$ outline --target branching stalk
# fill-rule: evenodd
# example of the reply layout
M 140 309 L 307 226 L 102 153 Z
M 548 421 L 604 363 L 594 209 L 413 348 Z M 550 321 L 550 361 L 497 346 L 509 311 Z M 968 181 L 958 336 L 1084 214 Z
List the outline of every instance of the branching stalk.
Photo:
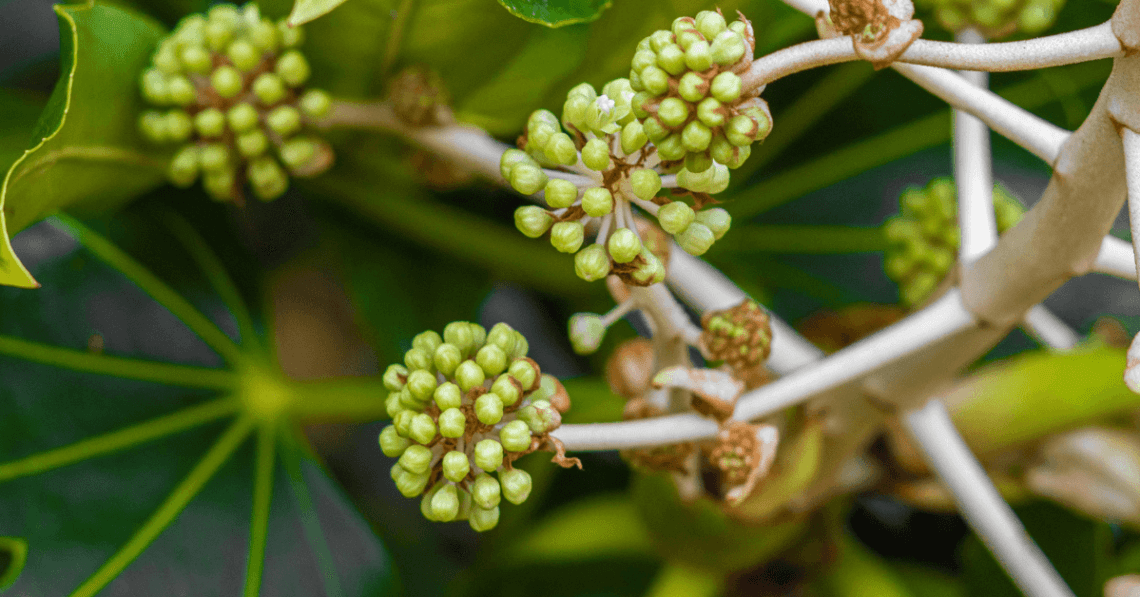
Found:
M 966 266 L 991 249 L 997 243 L 997 229 L 993 206 L 993 187 L 992 164 L 989 131 L 984 122 L 956 108 L 953 112 L 953 143 L 954 169 L 958 200 L 958 216 L 961 241 L 959 252 L 959 262 Z M 958 34 L 959 45 L 971 44 L 980 45 L 985 43 L 985 38 L 975 29 L 966 29 Z M 965 71 L 960 73 L 965 80 L 984 90 L 988 85 L 987 73 L 976 71 Z

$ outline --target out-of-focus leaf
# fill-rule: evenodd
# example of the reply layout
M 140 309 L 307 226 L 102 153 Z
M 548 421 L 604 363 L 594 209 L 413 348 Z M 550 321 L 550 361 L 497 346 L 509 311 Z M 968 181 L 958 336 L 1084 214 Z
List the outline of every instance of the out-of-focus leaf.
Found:
M 722 593 L 724 582 L 723 575 L 717 573 L 672 563 L 668 563 L 659 573 L 645 597 L 714 597 Z
M 27 551 L 27 543 L 25 539 L 14 537 L 0 537 L 0 590 L 8 589 L 18 579 L 26 563 Z
M 960 580 L 946 573 L 933 569 L 912 564 L 893 564 L 895 574 L 906 586 L 912 595 L 924 597 L 965 597 L 965 591 Z
M 813 584 L 819 595 L 829 597 L 910 597 L 917 594 L 911 592 L 908 587 L 882 558 L 865 547 L 853 537 L 845 535 L 840 544 L 838 557 Z
M 10 90 L 0 90 L 0 113 L 4 114 L 4 118 L 0 125 L 0 164 L 7 166 L 15 161 L 27 147 L 29 138 L 36 122 L 44 107 L 45 98 L 41 98 L 25 93 L 20 93 Z
M 511 543 L 507 555 L 513 563 L 522 564 L 535 561 L 563 561 L 597 559 L 619 556 L 653 556 L 654 550 L 639 516 L 628 496 L 623 493 L 595 496 L 558 509 L 532 525 L 529 532 Z
M 528 22 L 554 27 L 594 21 L 612 4 L 612 0 L 498 0 L 500 4 L 515 16 Z
M 573 424 L 603 422 L 614 422 L 621 421 L 625 400 L 612 392 L 605 380 L 601 378 L 590 377 L 561 380 L 572 400 L 572 408 L 564 414 L 562 419 L 564 424 Z
M 97 211 L 112 208 L 163 181 L 164 159 L 144 143 L 135 126 L 143 104 L 136 84 L 156 42 L 165 32 L 157 23 L 124 9 L 105 5 L 56 5 L 61 31 L 61 77 L 33 134 L 34 146 L 10 166 L 0 192 L 0 284 L 34 288 L 36 283 L 17 258 L 10 245 L 9 236 L 57 209 Z
M 345 2 L 345 0 L 295 0 L 292 10 L 288 18 L 288 23 L 293 26 L 299 26 L 314 20 L 330 12 Z
M 26 566 L 10 590 L 15 594 L 100 596 L 168 594 L 172 589 L 198 595 L 220 594 L 275 595 L 381 595 L 392 591 L 395 582 L 388 555 L 363 520 L 315 462 L 298 448 L 294 435 L 272 433 L 243 414 L 252 402 L 237 398 L 238 375 L 218 368 L 218 356 L 184 323 L 187 312 L 225 313 L 218 299 L 211 297 L 173 307 L 167 289 L 127 258 L 115 257 L 100 238 L 74 224 L 53 222 L 30 228 L 14 240 L 27 251 L 32 271 L 46 283 L 43 290 L 0 289 L 6 317 L 0 319 L 0 412 L 0 530 L 28 541 Z M 247 562 L 265 562 L 257 582 L 246 582 Z
M 1140 406 L 1140 398 L 1128 389 L 1121 377 L 1125 349 L 1101 345 L 1085 347 L 1068 353 L 1056 353 L 1040 349 L 984 368 L 944 397 L 956 425 L 974 452 L 983 455 L 1046 435 L 1057 430 L 1071 428 L 1104 416 Z

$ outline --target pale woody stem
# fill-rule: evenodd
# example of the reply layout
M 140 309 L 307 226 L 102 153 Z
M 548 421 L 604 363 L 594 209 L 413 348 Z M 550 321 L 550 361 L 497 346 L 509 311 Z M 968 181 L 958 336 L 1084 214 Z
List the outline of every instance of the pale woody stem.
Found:
M 1125 164 L 1125 170 L 1127 189 L 1127 201 L 1130 225 L 1132 236 L 1134 259 L 1137 272 L 1140 272 L 1140 248 L 1140 134 L 1128 128 L 1123 128 L 1121 132 Z

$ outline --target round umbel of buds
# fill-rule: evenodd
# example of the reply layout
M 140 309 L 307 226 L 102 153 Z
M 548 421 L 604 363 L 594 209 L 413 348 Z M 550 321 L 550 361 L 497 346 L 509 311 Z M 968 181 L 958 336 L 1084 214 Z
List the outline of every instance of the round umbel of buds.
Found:
M 332 163 L 332 149 L 311 130 L 314 122 L 328 114 L 332 101 L 326 92 L 304 87 L 310 75 L 310 66 L 298 47 L 304 38 L 300 29 L 261 17 L 256 3 L 240 7 L 230 4 L 215 4 L 205 15 L 195 14 L 182 19 L 171 35 L 161 40 L 140 80 L 141 93 L 151 108 L 139 116 L 139 128 L 145 138 L 156 144 L 178 146 L 168 168 L 168 177 L 176 186 L 189 186 L 200 177 L 206 191 L 215 199 L 243 204 L 246 182 L 257 198 L 268 202 L 286 191 L 290 176 L 314 176 L 326 170 Z
M 421 497 L 421 512 L 431 521 L 467 520 L 475 531 L 486 531 L 497 525 L 501 498 L 518 505 L 528 497 L 532 485 L 529 474 L 512 466 L 517 457 L 551 446 L 557 453 L 553 461 L 563 466 L 581 465 L 576 459 L 566 458 L 559 442 L 548 435 L 560 426 L 562 413 L 570 407 L 564 387 L 553 377 L 542 374 L 538 365 L 527 357 L 527 339 L 504 323 L 497 324 L 488 331 L 475 323 L 452 322 L 445 327 L 442 335 L 430 330 L 416 336 L 402 363 L 389 366 L 382 379 L 389 392 L 385 405 L 393 422 L 379 434 L 380 448 L 386 456 L 399 459 L 390 471 L 399 491 L 408 498 Z
M 753 299 L 748 299 L 738 305 L 726 310 L 707 312 L 702 318 L 702 332 L 700 338 L 700 346 L 706 357 L 711 360 L 724 362 L 737 371 L 748 371 L 756 368 L 766 360 L 771 350 L 772 331 L 768 314 Z
M 902 303 L 909 307 L 920 305 L 932 295 L 955 264 L 960 241 L 957 219 L 956 190 L 954 183 L 948 177 L 933 180 L 924 188 L 911 187 L 905 190 L 900 197 L 900 213 L 884 223 L 884 232 L 889 243 L 884 262 L 886 275 L 898 284 Z M 1025 211 L 1020 202 L 999 185 L 995 184 L 993 198 L 996 222 L 1000 234 L 1017 224 Z
M 995 39 L 1015 33 L 1031 36 L 1041 34 L 1052 26 L 1064 4 L 1064 0 L 919 0 L 915 2 L 917 8 L 931 10 L 941 25 L 950 31 L 957 32 L 967 28 L 976 28 L 983 32 L 987 38 Z
M 741 76 L 750 66 L 756 45 L 751 24 L 743 15 L 729 25 L 719 11 L 702 11 L 695 16 L 675 19 L 670 30 L 658 30 L 640 42 L 631 64 L 630 86 L 636 92 L 631 101 L 633 112 L 642 124 L 645 135 L 655 146 L 664 165 L 683 165 L 692 173 L 704 172 L 716 162 L 731 168 L 738 168 L 749 155 L 751 144 L 765 138 L 771 130 L 772 120 L 766 103 L 753 93 L 743 93 Z

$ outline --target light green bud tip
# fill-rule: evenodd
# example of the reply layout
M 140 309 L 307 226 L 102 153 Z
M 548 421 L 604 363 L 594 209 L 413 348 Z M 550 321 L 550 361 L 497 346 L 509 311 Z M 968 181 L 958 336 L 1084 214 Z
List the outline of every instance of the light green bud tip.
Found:
M 472 529 L 478 532 L 482 532 L 490 530 L 496 526 L 499 519 L 500 511 L 498 507 L 487 509 L 479 507 L 474 507 L 469 516 L 469 523 Z
M 478 397 L 475 402 L 475 413 L 479 421 L 485 425 L 493 425 L 498 423 L 502 418 L 504 414 L 503 410 L 504 406 L 500 397 L 494 393 L 487 393 Z
M 719 240 L 729 229 L 731 225 L 731 217 L 727 211 L 722 208 L 709 208 L 697 213 L 695 218 L 697 222 L 706 226 L 712 231 L 716 240 Z
M 690 225 L 694 220 L 696 215 L 693 209 L 683 202 L 678 201 L 674 201 L 661 207 L 657 213 L 657 217 L 663 230 L 670 234 L 678 234 Z
M 477 386 L 481 386 L 485 380 L 485 374 L 482 368 L 474 362 L 469 360 L 463 362 L 457 367 L 454 375 L 458 386 L 464 393 Z
M 531 389 L 538 377 L 539 373 L 535 365 L 526 360 L 520 359 L 511 363 L 508 372 L 511 377 L 518 381 L 524 390 Z
M 448 438 L 459 438 L 464 434 L 466 427 L 466 419 L 462 412 L 457 408 L 449 408 L 442 411 L 439 418 L 439 431 L 442 436 Z
M 424 444 L 430 443 L 436 435 L 437 429 L 431 416 L 425 413 L 416 414 L 412 422 L 410 428 L 410 437 L 417 442 Z
M 481 469 L 485 471 L 493 471 L 498 469 L 502 465 L 503 455 L 503 446 L 497 441 L 493 439 L 485 439 L 477 442 L 474 453 L 475 464 Z
M 485 509 L 489 509 L 497 507 L 501 499 L 501 494 L 500 483 L 492 476 L 486 473 L 482 473 L 476 479 L 472 486 L 472 496 L 475 503 L 478 507 Z
M 393 458 L 401 456 L 411 443 L 407 438 L 401 437 L 394 425 L 389 425 L 383 429 L 379 436 L 379 444 L 383 453 L 387 456 Z
M 537 238 L 543 235 L 551 227 L 554 222 L 554 218 L 545 210 L 537 206 L 523 206 L 516 209 L 514 217 L 516 228 L 525 235 L 531 238 Z
M 642 245 L 636 234 L 628 228 L 620 228 L 611 234 L 607 242 L 607 248 L 614 261 L 618 263 L 627 263 L 633 260 L 641 251 Z
M 667 98 L 660 103 L 658 111 L 658 117 L 663 125 L 669 128 L 675 128 L 681 126 L 686 120 L 689 114 L 689 110 L 686 102 L 678 98 Z
M 493 344 L 488 344 L 479 350 L 476 356 L 476 363 L 481 367 L 488 378 L 497 376 L 505 370 L 507 365 L 507 354 L 499 347 Z
M 460 482 L 467 476 L 470 471 L 470 463 L 465 453 L 457 451 L 451 451 L 444 455 L 442 465 L 445 478 L 454 482 Z
M 560 179 L 551 179 L 546 185 L 544 193 L 547 204 L 552 208 L 557 209 L 569 207 L 577 200 L 578 194 L 578 189 L 574 184 L 568 181 Z
M 579 251 L 575 256 L 575 272 L 577 276 L 587 281 L 595 281 L 603 278 L 609 274 L 611 268 L 609 255 L 603 245 L 595 243 Z
M 538 165 L 533 163 L 522 162 L 514 165 L 512 169 L 511 167 L 509 180 L 513 188 L 522 194 L 529 195 L 537 192 L 544 187 L 548 181 L 548 177 Z
M 674 237 L 680 247 L 687 252 L 695 256 L 699 256 L 705 253 L 712 246 L 716 239 L 714 233 L 706 226 L 702 224 L 694 222 L 679 234 Z
M 513 469 L 508 471 L 504 471 L 499 474 L 499 478 L 502 494 L 505 499 L 513 504 L 520 504 L 528 498 L 532 488 L 532 480 L 530 476 L 527 472 L 520 469 Z
M 425 403 L 431 398 L 437 387 L 437 379 L 434 374 L 424 369 L 420 369 L 410 373 L 407 379 L 406 388 L 417 401 L 421 403 Z
M 608 143 L 601 139 L 592 139 L 585 144 L 582 151 L 582 158 L 585 165 L 592 170 L 599 171 L 607 170 L 611 166 L 611 161 Z
M 559 251 L 565 253 L 574 253 L 580 248 L 584 240 L 584 227 L 582 223 L 578 222 L 559 222 L 554 224 L 551 230 L 551 244 Z
M 588 216 L 599 217 L 604 216 L 612 212 L 614 204 L 612 193 L 608 189 L 601 187 L 593 187 L 586 190 L 583 195 L 582 207 Z
M 500 375 L 491 386 L 491 392 L 498 396 L 503 405 L 507 406 L 515 404 L 521 396 L 521 392 L 517 383 L 508 375 Z
M 565 133 L 555 133 L 545 145 L 545 152 L 546 157 L 557 164 L 566 165 L 572 165 L 576 163 L 578 158 L 578 153 L 575 145 L 572 139 Z
M 502 445 L 505 450 L 519 452 L 527 450 L 530 446 L 531 440 L 531 434 L 529 426 L 525 422 L 518 420 L 509 422 L 500 430 L 499 434 Z
M 449 484 L 444 484 L 433 494 L 430 505 L 432 514 L 434 519 L 441 522 L 448 522 L 454 520 L 458 513 L 459 509 L 459 501 L 457 488 L 453 485 Z
M 607 327 L 601 316 L 593 313 L 576 313 L 569 319 L 569 337 L 574 351 L 579 354 L 591 354 L 599 348 L 606 332 Z
M 660 191 L 662 184 L 660 176 L 657 172 L 647 169 L 640 169 L 632 172 L 630 176 L 630 181 L 635 195 L 642 200 L 650 200 Z
M 407 471 L 418 474 L 426 474 L 429 470 L 432 458 L 432 454 L 430 449 L 421 445 L 410 445 L 399 458 L 398 464 Z

